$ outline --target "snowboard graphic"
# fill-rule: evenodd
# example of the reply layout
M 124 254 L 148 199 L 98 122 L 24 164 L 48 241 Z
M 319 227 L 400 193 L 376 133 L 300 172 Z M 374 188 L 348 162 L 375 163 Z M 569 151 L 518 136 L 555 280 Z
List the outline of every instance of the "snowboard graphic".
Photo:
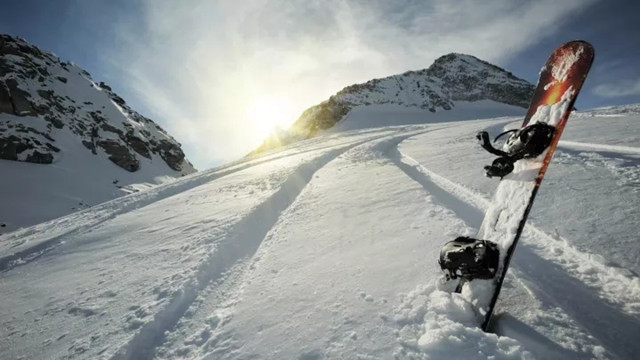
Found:
M 488 176 L 497 176 L 501 179 L 491 204 L 486 213 L 476 238 L 461 237 L 446 244 L 442 250 L 439 262 L 448 279 L 460 279 L 456 290 L 475 306 L 481 319 L 481 328 L 486 331 L 497 301 L 507 270 L 536 195 L 576 99 L 594 59 L 594 48 L 585 41 L 571 41 L 554 50 L 542 69 L 534 95 L 521 128 L 506 132 L 511 134 L 501 150 L 493 148 L 486 132 L 480 133 L 478 138 L 486 150 L 499 156 L 491 166 L 485 167 Z

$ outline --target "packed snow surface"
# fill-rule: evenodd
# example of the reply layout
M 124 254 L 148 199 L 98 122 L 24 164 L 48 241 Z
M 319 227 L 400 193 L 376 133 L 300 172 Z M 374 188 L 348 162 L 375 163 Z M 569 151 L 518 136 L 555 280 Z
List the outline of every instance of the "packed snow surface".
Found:
M 437 122 L 331 132 L 266 155 L 202 172 L 82 210 L 71 215 L 0 236 L 0 320 L 0 359 L 63 359 L 557 359 L 576 358 L 633 359 L 640 351 L 640 248 L 637 237 L 640 214 L 640 105 L 580 112 L 571 116 L 541 189 L 506 279 L 489 334 L 478 329 L 474 307 L 442 282 L 436 261 L 441 244 L 459 235 L 475 235 L 498 182 L 484 177 L 482 167 L 494 157 L 480 149 L 473 135 L 484 129 L 493 135 L 522 123 L 519 117 Z

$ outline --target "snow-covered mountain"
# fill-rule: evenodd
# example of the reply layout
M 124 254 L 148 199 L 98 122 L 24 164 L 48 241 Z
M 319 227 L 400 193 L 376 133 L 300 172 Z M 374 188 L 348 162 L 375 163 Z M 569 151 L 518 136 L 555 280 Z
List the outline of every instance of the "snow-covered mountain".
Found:
M 417 122 L 442 121 L 444 116 L 451 119 L 462 120 L 521 114 L 528 106 L 535 87 L 532 84 L 499 67 L 470 55 L 452 53 L 438 58 L 429 68 L 418 71 L 413 71 L 346 87 L 325 101 L 304 111 L 297 121 L 285 132 L 279 131 L 275 132 L 258 148 L 252 153 L 258 153 L 286 144 L 315 136 L 319 131 L 329 129 L 340 123 L 341 130 L 380 126 L 405 124 L 407 119 Z M 410 116 L 392 117 L 392 123 L 377 121 L 375 114 L 371 114 L 371 106 L 378 106 L 374 113 L 387 112 L 409 112 Z
M 0 358 L 69 359 L 635 359 L 640 351 L 640 249 L 637 236 L 640 213 L 640 104 L 572 113 L 540 191 L 503 286 L 490 334 L 477 328 L 475 311 L 460 296 L 440 290 L 438 279 L 442 274 L 436 262 L 441 245 L 457 236 L 476 233 L 498 181 L 484 177 L 482 167 L 495 157 L 479 148 L 473 135 L 481 129 L 494 134 L 519 125 L 522 117 L 443 122 L 324 133 L 261 156 L 198 173 L 42 224 L 0 236 L 0 322 Z M 387 111 L 377 118 L 399 116 L 408 118 L 410 114 Z M 423 113 L 414 113 L 417 123 Z
M 33 224 L 66 214 L 74 210 L 108 200 L 131 191 L 131 184 L 159 182 L 160 177 L 178 177 L 195 171 L 181 150 L 180 144 L 158 125 L 133 110 L 107 84 L 94 82 L 86 71 L 71 63 L 62 61 L 54 55 L 29 44 L 24 39 L 0 34 L 0 171 L 3 175 L 0 180 L 3 202 L 12 204 L 0 208 L 0 224 L 6 227 L 0 231 Z

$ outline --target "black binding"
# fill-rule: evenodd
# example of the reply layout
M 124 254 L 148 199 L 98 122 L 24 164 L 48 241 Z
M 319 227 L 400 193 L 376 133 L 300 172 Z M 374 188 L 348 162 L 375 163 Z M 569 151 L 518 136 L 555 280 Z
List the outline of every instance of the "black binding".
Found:
M 495 155 L 500 156 L 491 165 L 485 166 L 486 176 L 491 177 L 496 176 L 502 178 L 513 171 L 515 162 L 524 158 L 535 158 L 544 152 L 550 144 L 555 132 L 555 128 L 545 123 L 535 123 L 519 129 L 508 130 L 495 137 L 494 142 L 504 135 L 510 134 L 503 147 L 504 150 L 496 149 L 491 143 L 488 132 L 484 131 L 478 133 L 476 137 L 480 142 L 481 147 Z

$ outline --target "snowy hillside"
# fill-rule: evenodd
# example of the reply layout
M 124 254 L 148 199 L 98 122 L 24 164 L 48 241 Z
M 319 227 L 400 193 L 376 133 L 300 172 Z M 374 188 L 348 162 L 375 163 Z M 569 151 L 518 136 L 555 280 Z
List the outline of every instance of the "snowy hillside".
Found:
M 67 214 L 75 210 L 115 198 L 146 185 L 129 186 L 138 183 L 156 183 L 167 177 L 178 177 L 196 171 L 186 159 L 179 143 L 152 121 L 134 111 L 104 83 L 95 83 L 87 72 L 72 63 L 62 61 L 54 55 L 29 44 L 20 38 L 0 34 L 0 171 L 3 175 L 0 180 L 0 187 L 3 201 L 12 205 L 0 207 L 0 233 Z
M 473 135 L 484 128 L 494 134 L 521 121 L 516 117 L 461 121 L 447 121 L 326 133 L 260 157 L 187 176 L 171 183 L 122 197 L 50 222 L 0 236 L 0 293 L 5 294 L 0 311 L 0 358 L 87 359 L 563 359 L 571 358 L 634 359 L 640 351 L 640 248 L 637 244 L 640 178 L 640 104 L 573 113 L 537 199 L 503 288 L 491 333 L 484 333 L 475 326 L 473 310 L 461 297 L 441 290 L 436 259 L 442 244 L 460 234 L 475 234 L 498 180 L 485 179 L 482 167 L 494 158 L 478 147 Z
M 322 103 L 307 109 L 293 125 L 285 133 L 278 131 L 271 135 L 254 153 L 259 153 L 286 144 L 315 136 L 320 131 L 332 128 L 337 124 L 342 130 L 386 125 L 403 124 L 410 117 L 412 123 L 423 123 L 433 121 L 440 121 L 444 118 L 459 120 L 479 119 L 478 113 L 491 117 L 506 115 L 519 115 L 527 108 L 533 94 L 534 86 L 526 81 L 499 67 L 470 55 L 452 53 L 438 58 L 429 68 L 418 71 L 413 71 L 346 87 Z M 372 107 L 380 106 L 384 109 L 393 108 L 392 112 L 412 113 L 402 119 L 394 117 L 385 117 L 387 123 L 383 124 L 366 116 L 367 121 L 353 121 L 354 113 L 363 108 L 368 110 Z

